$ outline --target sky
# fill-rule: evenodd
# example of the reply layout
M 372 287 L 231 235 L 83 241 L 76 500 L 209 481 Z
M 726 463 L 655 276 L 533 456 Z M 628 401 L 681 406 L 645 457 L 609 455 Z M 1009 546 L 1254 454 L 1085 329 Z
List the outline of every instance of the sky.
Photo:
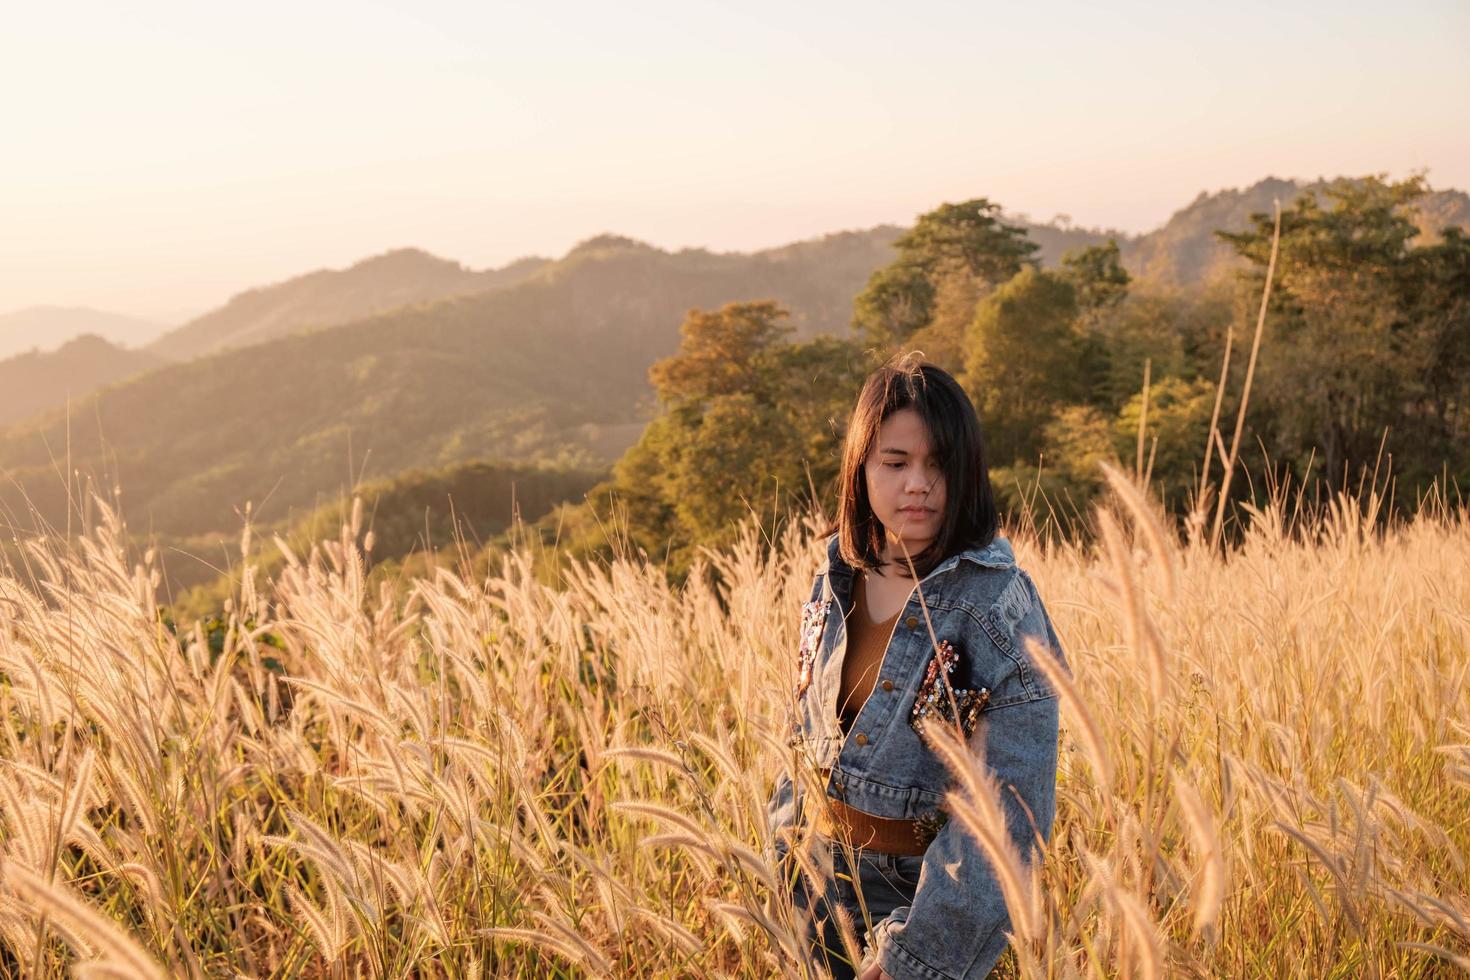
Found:
M 1200 193 L 1281 177 L 1426 173 L 1431 186 L 1470 189 L 1470 11 L 1467 0 L 1159 2 L 764 2 L 500 3 L 268 0 L 247 4 L 59 2 L 12 9 L 0 34 L 0 312 L 40 304 L 83 305 L 176 323 L 245 289 L 411 245 L 480 269 L 532 254 L 556 257 L 595 233 L 617 232 L 663 247 L 745 251 L 886 222 L 904 224 L 943 202 L 986 196 L 1012 213 L 1140 233 L 1156 227 Z

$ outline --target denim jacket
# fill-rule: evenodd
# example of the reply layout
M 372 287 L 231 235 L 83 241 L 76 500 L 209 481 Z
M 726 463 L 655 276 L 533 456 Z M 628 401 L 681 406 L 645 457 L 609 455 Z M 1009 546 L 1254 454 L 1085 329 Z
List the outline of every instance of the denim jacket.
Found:
M 796 654 L 791 744 L 817 769 L 830 769 L 826 794 L 879 817 L 921 820 L 931 833 L 913 902 L 874 926 L 873 941 L 881 967 L 896 980 L 969 980 L 986 976 L 1005 948 L 1009 920 L 999 886 L 977 842 L 955 821 L 947 820 L 940 806 L 953 778 L 921 737 L 922 716 L 932 709 L 936 675 L 952 660 L 948 674 L 960 722 L 998 781 L 1010 835 L 1023 859 L 1032 860 L 1036 834 L 1049 841 L 1054 816 L 1058 730 L 1057 698 L 1026 653 L 1024 638 L 1035 637 L 1062 659 L 1060 643 L 1030 577 L 1016 565 L 1010 544 L 1003 538 L 944 559 L 919 583 L 940 650 L 932 643 L 916 591 L 900 614 L 872 691 L 844 737 L 836 711 L 855 573 L 839 554 L 835 533 L 802 610 L 801 637 Z M 768 819 L 780 853 L 790 828 L 802 822 L 802 794 L 785 774 L 778 781 L 768 804 Z

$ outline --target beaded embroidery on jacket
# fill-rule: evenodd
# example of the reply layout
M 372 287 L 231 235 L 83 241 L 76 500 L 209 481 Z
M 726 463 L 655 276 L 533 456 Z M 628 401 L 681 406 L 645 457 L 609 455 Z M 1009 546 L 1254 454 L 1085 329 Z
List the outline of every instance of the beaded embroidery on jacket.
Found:
M 989 689 L 982 687 L 977 690 L 954 688 L 950 680 L 959 662 L 959 655 L 948 639 L 941 639 L 920 683 L 910 714 L 909 725 L 923 737 L 927 724 L 937 721 L 959 726 L 967 740 L 974 732 L 981 714 L 989 698 Z
M 803 604 L 801 614 L 798 651 L 798 669 L 796 695 L 799 699 L 804 695 L 812 680 L 812 672 L 825 626 L 826 617 L 831 601 L 830 597 L 823 599 L 817 599 Z

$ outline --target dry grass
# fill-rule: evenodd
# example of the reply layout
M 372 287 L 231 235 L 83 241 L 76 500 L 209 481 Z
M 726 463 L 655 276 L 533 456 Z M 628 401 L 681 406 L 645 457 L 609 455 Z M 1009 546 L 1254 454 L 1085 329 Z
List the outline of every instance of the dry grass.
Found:
M 152 569 L 127 557 L 108 514 L 75 548 L 33 541 L 27 570 L 0 578 L 0 971 L 22 976 L 80 971 L 115 976 L 811 976 L 768 855 L 763 803 L 777 771 L 801 766 L 780 737 L 799 608 L 821 551 L 807 523 L 765 547 L 753 530 L 672 592 L 655 569 L 634 563 L 574 568 L 561 589 L 540 585 L 531 556 L 517 553 L 486 581 L 465 581 L 442 569 L 405 592 L 367 589 L 355 525 L 260 588 L 247 578 L 220 651 L 199 631 L 176 638 L 155 616 Z M 1102 523 L 1102 551 L 1018 541 L 1018 553 L 1045 595 L 1069 654 L 1056 834 L 1040 875 L 1009 875 L 1026 936 L 1005 969 L 1038 976 L 1439 976 L 1467 966 L 1470 949 L 1470 830 L 1470 528 L 1463 515 L 1442 515 L 1375 535 L 1350 505 L 1340 507 L 1304 542 L 1285 533 L 1280 511 L 1258 515 L 1227 560 L 1203 545 L 1177 546 L 1141 495 L 1114 473 L 1116 507 Z M 956 812 L 982 839 L 996 827 L 992 785 L 967 770 Z

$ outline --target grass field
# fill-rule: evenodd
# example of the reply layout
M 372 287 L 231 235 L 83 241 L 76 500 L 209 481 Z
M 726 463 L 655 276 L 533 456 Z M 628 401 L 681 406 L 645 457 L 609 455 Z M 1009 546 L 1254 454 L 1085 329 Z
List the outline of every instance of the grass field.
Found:
M 105 519 L 74 548 L 33 541 L 26 565 L 0 575 L 0 973 L 125 976 L 812 976 L 765 857 L 764 799 L 788 752 L 775 731 L 789 690 L 798 611 L 822 549 L 809 521 L 765 542 L 754 529 L 672 591 L 657 568 L 634 562 L 571 569 L 561 586 L 547 587 L 531 551 L 516 552 L 487 580 L 464 581 L 446 569 L 406 586 L 367 583 L 357 527 L 290 563 L 274 584 L 244 579 L 226 628 L 173 631 L 157 614 L 148 556 L 123 554 L 120 529 Z M 1058 818 L 1052 848 L 1026 902 L 1026 932 L 1001 970 L 1031 976 L 1427 977 L 1470 969 L 1470 525 L 1453 511 L 1375 531 L 1372 512 L 1342 503 L 1307 521 L 1288 522 L 1282 507 L 1255 515 L 1227 558 L 1162 531 L 1143 499 L 1119 486 L 1095 546 L 1014 541 L 1054 617 L 1074 673 L 1064 700 Z

